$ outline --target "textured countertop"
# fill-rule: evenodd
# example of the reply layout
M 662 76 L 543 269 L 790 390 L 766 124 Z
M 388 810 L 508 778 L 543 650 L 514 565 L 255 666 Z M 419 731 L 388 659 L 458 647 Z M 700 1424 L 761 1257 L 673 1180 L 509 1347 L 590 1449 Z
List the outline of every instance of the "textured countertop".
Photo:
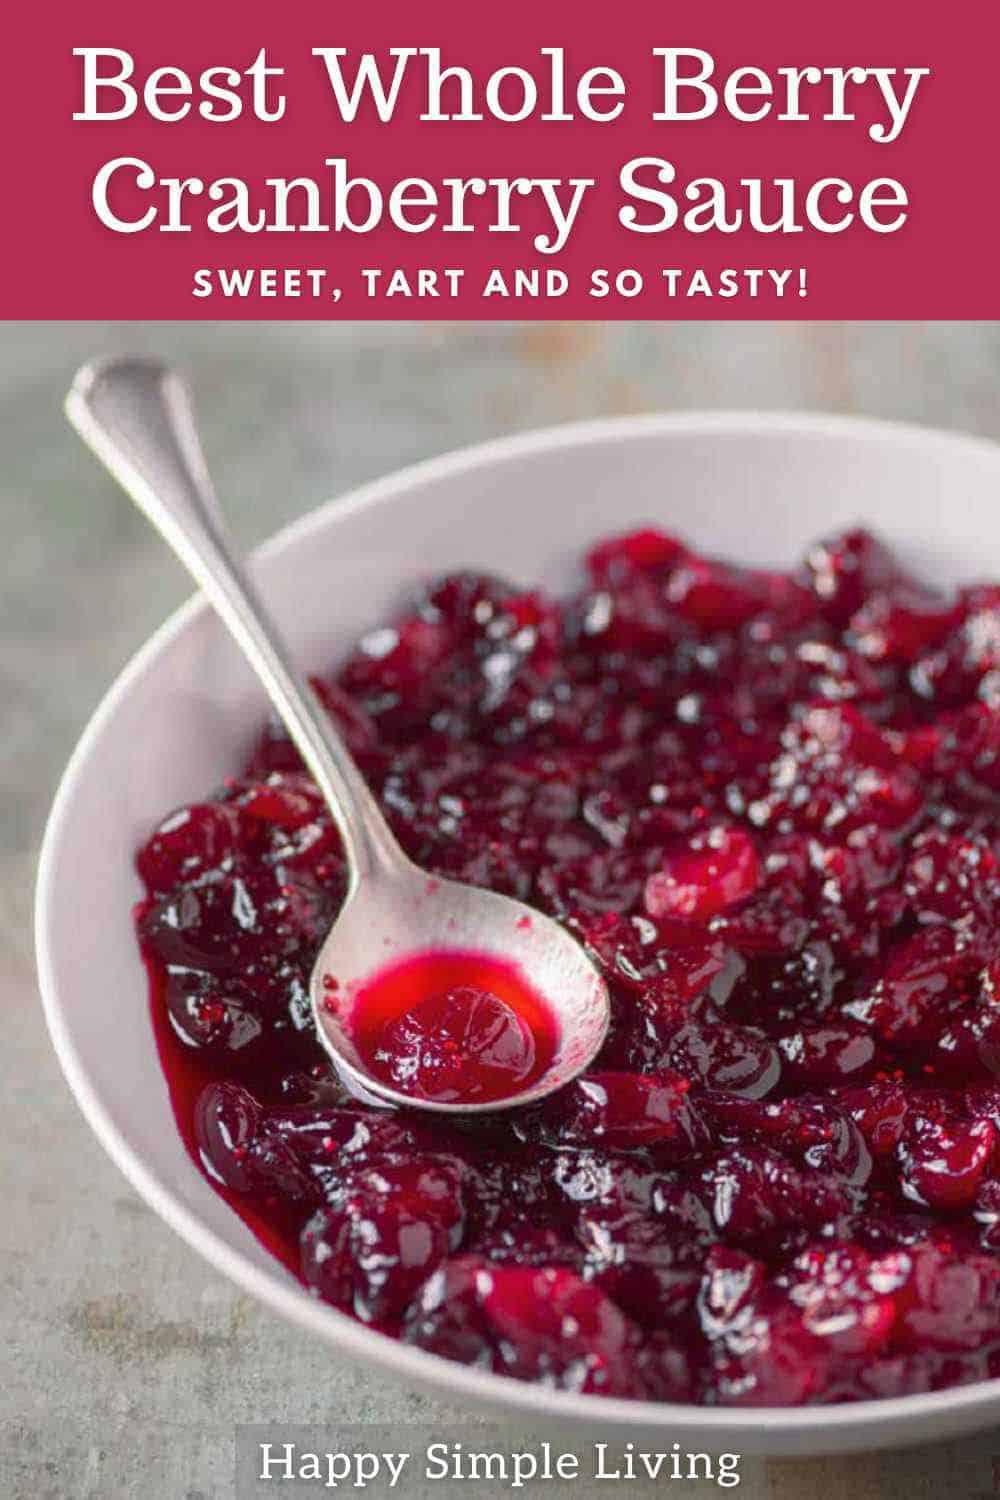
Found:
M 199 1500 L 232 1496 L 234 1426 L 252 1422 L 446 1424 L 466 1416 L 349 1366 L 236 1291 L 200 1260 L 138 1199 L 92 1137 L 61 1078 L 40 1017 L 32 957 L 30 908 L 37 845 L 56 779 L 91 709 L 130 653 L 188 591 L 178 568 L 65 428 L 58 407 L 75 365 L 90 353 L 121 347 L 160 350 L 182 362 L 194 377 L 209 455 L 239 537 L 250 545 L 329 495 L 419 458 L 480 438 L 571 418 L 686 406 L 784 406 L 867 412 L 1000 435 L 1000 327 L 974 324 L 522 325 L 167 325 L 9 324 L 0 326 L 0 929 L 0 1001 L 4 1031 L 0 1152 L 0 1498 L 34 1500 Z M 1000 1432 L 961 1443 L 852 1459 L 745 1463 L 740 1493 L 777 1500 L 890 1500 L 1000 1495 Z M 666 1486 L 673 1495 L 717 1492 L 708 1482 Z M 665 1486 L 624 1485 L 626 1495 L 663 1494 Z M 609 1488 L 580 1482 L 571 1488 L 579 1500 Z

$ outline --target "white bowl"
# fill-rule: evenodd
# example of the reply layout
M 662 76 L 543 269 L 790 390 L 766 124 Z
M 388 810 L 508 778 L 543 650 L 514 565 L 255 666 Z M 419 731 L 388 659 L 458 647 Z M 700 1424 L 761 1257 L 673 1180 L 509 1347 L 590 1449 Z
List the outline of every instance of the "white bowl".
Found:
M 95 1133 L 136 1189 L 190 1244 L 238 1285 L 341 1351 L 460 1402 L 625 1436 L 656 1435 L 686 1444 L 777 1454 L 842 1451 L 930 1439 L 990 1425 L 1000 1417 L 1000 1379 L 934 1394 L 824 1408 L 732 1410 L 646 1403 L 556 1393 L 465 1368 L 383 1337 L 307 1295 L 196 1171 L 179 1137 L 156 1054 L 130 909 L 139 892 L 131 856 L 158 815 L 214 786 L 236 767 L 265 711 L 260 691 L 214 615 L 196 599 L 172 616 L 123 671 L 91 721 L 66 771 L 48 823 L 38 878 L 36 925 L 41 986 L 51 1035 L 67 1077 Z M 754 563 L 789 563 L 816 537 L 864 518 L 924 575 L 944 582 L 1000 573 L 1000 447 L 970 438 L 884 423 L 819 416 L 700 414 L 599 421 L 488 443 L 405 470 L 321 508 L 277 537 L 257 557 L 258 576 L 304 667 L 324 670 L 428 573 L 470 565 L 559 588 L 574 577 L 581 549 L 598 535 L 645 520 L 659 522 L 706 548 Z

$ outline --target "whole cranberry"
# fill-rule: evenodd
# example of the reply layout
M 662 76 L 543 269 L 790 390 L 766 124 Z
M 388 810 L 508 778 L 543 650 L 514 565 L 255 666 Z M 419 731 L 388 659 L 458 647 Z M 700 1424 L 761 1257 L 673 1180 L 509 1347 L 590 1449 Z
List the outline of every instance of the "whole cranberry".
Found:
M 759 1100 L 772 1092 L 779 1082 L 782 1066 L 778 1051 L 765 1037 L 746 1028 L 720 1024 L 687 1025 L 680 1028 L 671 1039 L 667 1054 L 668 1066 L 694 1083 Z
M 981 1182 L 992 1162 L 996 1140 L 996 1130 L 989 1119 L 945 1122 L 918 1114 L 911 1121 L 897 1149 L 900 1163 L 902 1187 L 905 1195 L 918 1203 L 947 1212 L 967 1207 L 974 1201 Z
M 629 1395 L 635 1391 L 631 1354 L 637 1343 L 634 1328 L 619 1307 L 603 1292 L 562 1267 L 540 1269 L 498 1267 L 482 1278 L 481 1295 L 483 1314 L 497 1342 L 503 1370 L 524 1379 L 548 1379 L 563 1388 L 610 1395 Z
M 825 615 L 843 628 L 871 594 L 897 581 L 900 575 L 898 565 L 890 553 L 871 533 L 859 528 L 832 536 L 813 545 L 805 559 L 806 575 Z
M 702 1328 L 708 1338 L 714 1339 L 748 1322 L 752 1316 L 753 1306 L 763 1291 L 766 1280 L 765 1265 L 743 1251 L 724 1245 L 711 1247 L 706 1257 L 697 1305 Z
M 585 1074 L 544 1104 L 531 1121 L 525 1121 L 525 1130 L 537 1129 L 544 1140 L 558 1146 L 585 1146 L 596 1143 L 612 1150 L 654 1149 L 660 1159 L 686 1158 L 698 1153 L 707 1140 L 706 1128 L 692 1099 L 688 1081 L 672 1071 L 651 1075 L 616 1072 Z
M 662 1219 L 635 1214 L 623 1216 L 598 1209 L 583 1214 L 577 1231 L 584 1253 L 584 1267 L 590 1279 L 630 1316 L 645 1328 L 684 1321 L 701 1279 L 702 1250 L 696 1240 L 680 1237 L 673 1226 Z
M 381 1071 L 403 1092 L 424 1099 L 443 1102 L 493 1101 L 518 1092 L 535 1068 L 536 1042 L 530 1025 L 519 1013 L 491 992 L 460 985 L 443 993 L 429 995 L 386 1027 L 379 1040 L 379 1053 L 388 1059 Z
M 903 1135 L 909 1112 L 909 1090 L 901 1083 L 889 1080 L 877 1080 L 865 1086 L 848 1090 L 840 1095 L 840 1104 L 846 1109 L 864 1137 L 869 1149 L 876 1158 L 886 1158 L 894 1152 Z
M 301 1236 L 302 1269 L 305 1279 L 325 1300 L 351 1311 L 365 1322 L 390 1326 L 400 1319 L 420 1286 L 461 1240 L 465 1218 L 460 1175 L 444 1163 L 415 1161 L 358 1171 L 347 1179 L 336 1203 L 320 1210 L 306 1223 Z
M 727 908 L 753 895 L 759 883 L 758 859 L 753 842 L 743 830 L 719 825 L 692 839 L 686 849 L 665 856 L 661 867 L 648 877 L 644 892 L 644 907 L 653 919 L 669 917 L 705 921 Z
M 961 985 L 976 971 L 977 951 L 969 948 L 962 933 L 950 927 L 938 925 L 923 929 L 895 944 L 880 967 L 877 977 L 861 995 L 845 1004 L 843 1008 L 846 1017 L 872 1029 L 883 1041 L 895 1045 L 915 1044 L 934 1035 L 954 1000 L 962 997 Z
M 905 1284 L 911 1267 L 907 1256 L 897 1253 L 876 1258 L 852 1243 L 815 1244 L 795 1258 L 788 1278 L 790 1299 L 803 1310 L 804 1325 L 839 1355 L 872 1357 L 888 1345 L 896 1324 L 897 1309 L 894 1293 Z
M 258 1102 L 246 1089 L 234 1084 L 211 1084 L 201 1093 L 196 1105 L 194 1127 L 202 1163 L 209 1176 L 238 1192 L 260 1197 L 277 1197 L 306 1205 L 316 1197 L 314 1186 L 285 1139 L 277 1132 L 270 1129 Z
M 871 594 L 851 618 L 849 627 L 851 637 L 862 654 L 872 661 L 911 664 L 924 652 L 938 645 L 956 622 L 958 610 L 955 602 L 944 595 L 907 583 L 899 583 L 885 590 Z
M 241 832 L 240 811 L 235 805 L 224 802 L 207 802 L 181 808 L 162 821 L 136 855 L 137 871 L 151 894 L 164 895 L 179 885 L 194 883 L 211 872 L 220 870 L 235 855 L 240 844 Z
M 777 1040 L 783 1080 L 787 1086 L 807 1090 L 859 1082 L 871 1073 L 876 1063 L 877 1051 L 875 1041 L 869 1033 L 859 1026 L 831 1024 L 815 1026 L 801 1026 L 785 1030 Z
M 607 539 L 591 549 L 586 558 L 587 568 L 594 583 L 598 585 L 618 585 L 626 582 L 636 574 L 661 572 L 670 568 L 685 555 L 686 550 L 678 540 L 654 528 L 644 528 Z
M 765 1294 L 755 1306 L 754 1315 L 745 1326 L 716 1340 L 710 1347 L 710 1387 L 714 1400 L 722 1405 L 748 1406 L 799 1405 L 819 1398 L 829 1378 L 831 1352 L 808 1327 L 801 1311 L 776 1292 Z

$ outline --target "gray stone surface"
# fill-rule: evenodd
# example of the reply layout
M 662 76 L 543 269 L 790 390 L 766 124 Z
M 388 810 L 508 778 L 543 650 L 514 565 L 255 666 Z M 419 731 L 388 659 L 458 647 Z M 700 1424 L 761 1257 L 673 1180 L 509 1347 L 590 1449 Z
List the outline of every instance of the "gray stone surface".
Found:
M 1000 329 L 995 325 L 904 324 L 592 325 L 167 325 L 9 324 L 0 326 L 0 1002 L 3 1023 L 0 1165 L 0 1496 L 5 1500 L 93 1500 L 141 1494 L 159 1500 L 232 1496 L 235 1424 L 368 1422 L 442 1424 L 462 1414 L 346 1365 L 239 1294 L 199 1260 L 138 1200 L 85 1128 L 51 1054 L 38 1007 L 31 950 L 30 905 L 37 842 L 58 774 L 95 701 L 134 648 L 188 590 L 176 566 L 63 426 L 58 406 L 75 365 L 91 352 L 120 347 L 156 349 L 183 361 L 194 377 L 209 451 L 238 534 L 249 545 L 329 495 L 405 463 L 481 437 L 575 417 L 683 406 L 786 406 L 868 412 L 1000 435 Z M 1000 1434 L 904 1454 L 748 1466 L 742 1492 L 781 1500 L 1000 1494 Z

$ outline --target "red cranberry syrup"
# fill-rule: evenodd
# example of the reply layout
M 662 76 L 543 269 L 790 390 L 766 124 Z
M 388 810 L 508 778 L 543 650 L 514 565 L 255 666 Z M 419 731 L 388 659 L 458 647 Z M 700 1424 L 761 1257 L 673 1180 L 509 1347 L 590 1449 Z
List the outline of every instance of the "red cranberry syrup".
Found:
M 387 1334 L 454 1360 L 567 1390 L 712 1404 L 792 1405 L 903 1395 L 1000 1375 L 1000 584 L 939 594 L 916 581 L 863 530 L 821 541 L 790 573 L 755 572 L 701 556 L 660 532 L 644 531 L 595 546 L 580 591 L 562 602 L 474 573 L 443 578 L 317 686 L 409 855 L 429 870 L 528 899 L 584 940 L 611 986 L 613 1027 L 593 1071 L 534 1108 L 447 1122 L 417 1110 L 369 1110 L 343 1093 L 314 1034 L 306 989 L 312 962 L 346 889 L 342 851 L 330 819 L 280 726 L 267 726 L 239 780 L 163 822 L 137 856 L 147 894 L 137 916 L 163 1063 L 182 1135 L 212 1183 L 318 1296 Z M 433 1097 L 476 1088 L 493 1098 L 543 1065 L 545 1030 L 472 966 L 380 1018 L 369 1039 L 374 1063 Z
M 360 1056 L 373 1075 L 408 1096 L 441 1103 L 481 1104 L 499 1101 L 525 1091 L 542 1078 L 555 1058 L 559 1037 L 557 1023 L 546 1001 L 533 990 L 514 965 L 482 953 L 445 951 L 420 954 L 388 968 L 358 991 L 353 999 L 350 1029 Z

